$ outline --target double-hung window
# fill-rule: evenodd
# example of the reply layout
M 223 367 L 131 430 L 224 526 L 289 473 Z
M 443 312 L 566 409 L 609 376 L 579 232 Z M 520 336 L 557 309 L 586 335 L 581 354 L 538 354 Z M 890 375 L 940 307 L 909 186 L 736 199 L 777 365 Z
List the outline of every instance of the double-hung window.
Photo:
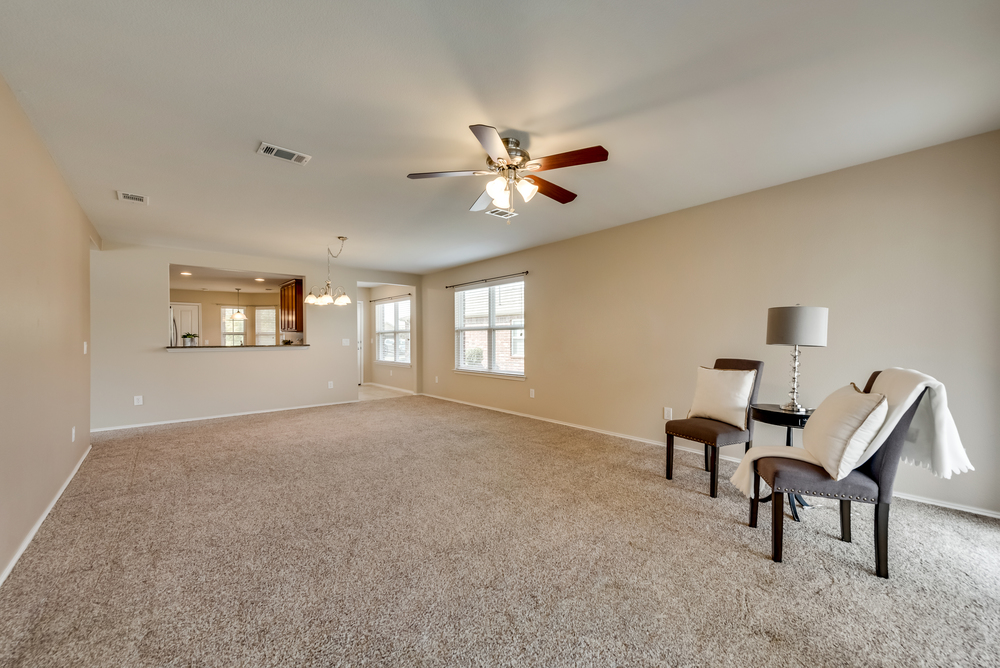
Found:
M 525 337 L 524 304 L 524 281 L 520 281 L 487 287 L 468 289 L 455 292 L 455 370 L 519 376 L 524 376 Z
M 222 324 L 222 336 L 223 346 L 241 346 L 245 345 L 246 325 L 247 320 L 233 319 L 233 315 L 238 311 L 245 312 L 245 308 L 230 308 L 224 307 L 221 310 Z
M 277 344 L 277 333 L 276 329 L 277 311 L 276 307 L 255 307 L 255 343 L 259 346 L 272 346 Z
M 386 363 L 410 364 L 410 298 L 394 301 L 378 303 L 375 308 L 376 352 L 376 361 Z

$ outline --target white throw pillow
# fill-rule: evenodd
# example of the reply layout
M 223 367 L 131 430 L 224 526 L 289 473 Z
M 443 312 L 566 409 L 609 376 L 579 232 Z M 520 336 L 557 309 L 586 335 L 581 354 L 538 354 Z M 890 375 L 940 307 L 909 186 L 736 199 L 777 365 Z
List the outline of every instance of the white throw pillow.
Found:
M 809 418 L 803 431 L 803 448 L 817 458 L 827 472 L 836 480 L 844 479 L 857 465 L 860 458 L 885 421 L 888 411 L 888 405 L 884 395 L 876 393 L 865 394 L 853 383 L 834 392 L 825 399 Z
M 695 393 L 691 409 L 688 414 L 688 418 L 701 417 L 715 420 L 730 424 L 744 430 L 747 429 L 749 403 L 755 380 L 756 370 L 733 370 L 699 367 Z

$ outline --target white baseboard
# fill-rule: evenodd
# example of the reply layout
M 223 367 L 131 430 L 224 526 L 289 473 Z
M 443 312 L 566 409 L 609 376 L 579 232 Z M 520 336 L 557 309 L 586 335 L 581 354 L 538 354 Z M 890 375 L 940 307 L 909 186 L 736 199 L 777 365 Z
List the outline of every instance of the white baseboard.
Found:
M 904 493 L 894 491 L 893 496 L 926 504 L 955 510 L 988 517 L 1000 519 L 1000 512 L 937 500 L 926 497 Z
M 640 442 L 665 447 L 665 440 L 662 442 L 576 424 L 508 410 L 492 407 L 430 394 L 424 393 L 420 395 L 452 402 L 543 421 Z M 892 496 L 900 498 L 993 518 L 1000 518 L 1000 512 L 985 509 L 946 502 L 910 494 L 894 492 Z M 675 449 L 693 453 L 700 454 L 704 452 L 703 448 L 688 447 L 675 444 Z M 720 459 L 736 463 L 741 462 L 741 457 L 735 457 L 727 455 L 720 455 Z
M 0 586 L 5 581 L 47 517 L 70 483 L 75 476 L 82 464 L 91 450 L 91 446 L 88 447 L 50 503 L 43 513 L 36 522 L 22 542 L 17 551 L 11 560 L 0 574 Z
M 309 405 L 272 409 L 206 416 L 163 421 L 106 427 L 91 429 L 91 433 L 120 430 L 141 427 L 153 426 L 223 418 L 293 410 L 340 405 L 353 403 L 357 403 L 359 400 L 348 400 L 348 401 Z
M 369 382 L 366 382 L 361 385 L 366 386 L 371 386 L 405 393 L 411 395 L 415 395 L 418 394 L 414 391 L 391 386 L 382 384 Z

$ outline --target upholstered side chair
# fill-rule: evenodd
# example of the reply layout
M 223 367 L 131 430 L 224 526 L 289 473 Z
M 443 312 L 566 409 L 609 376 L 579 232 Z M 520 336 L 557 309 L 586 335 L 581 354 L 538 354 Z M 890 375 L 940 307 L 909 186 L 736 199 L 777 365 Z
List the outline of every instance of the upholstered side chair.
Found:
M 750 503 L 750 527 L 757 527 L 761 478 L 772 488 L 772 558 L 774 562 L 782 562 L 784 503 L 787 493 L 839 499 L 840 505 L 841 540 L 851 543 L 851 505 L 853 501 L 875 505 L 875 555 L 877 576 L 888 579 L 888 520 L 893 487 L 906 434 L 924 393 L 920 394 L 905 412 L 884 443 L 869 460 L 838 481 L 831 477 L 823 467 L 802 461 L 777 457 L 762 458 L 755 462 L 754 479 L 754 495 Z M 868 380 L 864 392 L 869 393 L 880 371 L 875 371 Z
M 703 444 L 705 453 L 705 470 L 710 473 L 710 496 L 715 499 L 718 494 L 719 448 L 726 445 L 745 444 L 745 452 L 751 448 L 753 436 L 753 422 L 749 416 L 749 406 L 756 402 L 763 369 L 763 362 L 753 360 L 720 358 L 715 361 L 714 369 L 727 370 L 756 371 L 753 386 L 746 409 L 746 429 L 741 429 L 730 424 L 711 419 L 698 417 L 668 421 L 665 426 L 666 438 L 666 476 L 668 480 L 673 478 L 674 442 L 675 436 Z

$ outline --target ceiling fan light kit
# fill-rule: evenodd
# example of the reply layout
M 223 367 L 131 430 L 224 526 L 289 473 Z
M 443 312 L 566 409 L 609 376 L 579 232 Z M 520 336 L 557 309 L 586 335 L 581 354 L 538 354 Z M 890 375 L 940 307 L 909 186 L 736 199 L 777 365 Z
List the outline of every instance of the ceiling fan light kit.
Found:
M 418 173 L 408 174 L 409 179 L 439 178 L 443 177 L 496 175 L 470 209 L 470 211 L 486 211 L 491 203 L 496 208 L 486 212 L 492 215 L 498 209 L 506 209 L 508 221 L 514 215 L 512 191 L 517 190 L 525 202 L 530 201 L 538 192 L 562 204 L 572 202 L 577 195 L 533 174 L 535 172 L 606 161 L 609 153 L 601 145 L 534 159 L 521 147 L 518 139 L 509 137 L 501 138 L 495 127 L 483 125 L 473 125 L 469 128 L 486 151 L 488 171 L 476 170 Z M 521 176 L 518 172 L 525 172 L 528 176 Z

